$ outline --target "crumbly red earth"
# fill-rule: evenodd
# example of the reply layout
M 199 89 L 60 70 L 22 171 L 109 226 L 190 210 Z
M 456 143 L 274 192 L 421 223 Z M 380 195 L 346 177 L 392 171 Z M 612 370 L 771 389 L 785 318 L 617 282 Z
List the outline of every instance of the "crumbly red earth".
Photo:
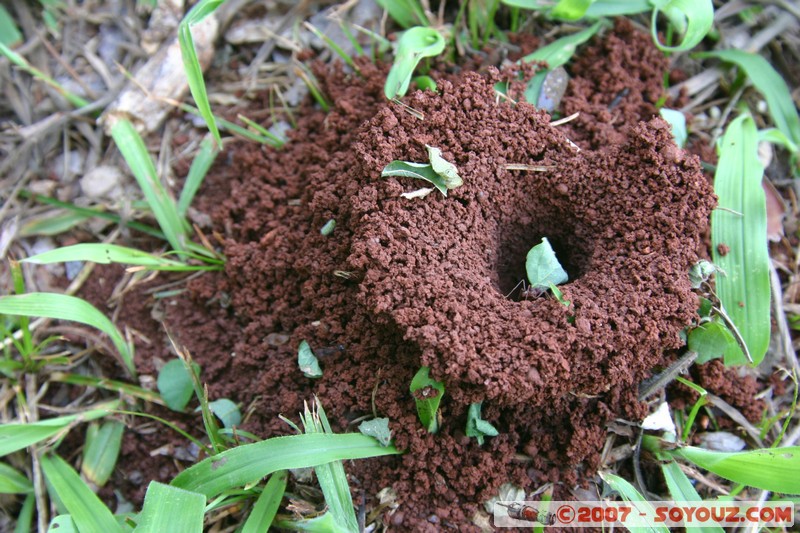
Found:
M 201 366 L 212 398 L 228 397 L 252 409 L 243 428 L 264 437 L 289 433 L 277 414 L 292 416 L 316 393 L 339 432 L 356 430 L 349 422 L 373 412 L 389 418 L 395 444 L 405 455 L 347 463 L 354 490 L 365 495 L 368 509 L 376 505 L 376 493 L 386 486 L 396 489 L 398 507 L 382 519 L 395 530 L 438 530 L 446 526 L 469 530 L 473 513 L 507 481 L 531 490 L 548 481 L 558 482 L 561 494 L 594 475 L 606 434 L 605 423 L 615 418 L 642 419 L 647 408 L 636 400 L 638 384 L 683 345 L 678 333 L 695 318 L 696 298 L 690 289 L 686 271 L 695 259 L 715 199 L 696 158 L 674 146 L 667 123 L 655 117 L 666 62 L 645 37 L 623 22 L 586 49 L 573 67 L 563 112 L 582 112 L 576 122 L 553 128 L 548 115 L 528 105 L 498 100 L 492 86 L 504 76 L 491 70 L 481 75 L 467 72 L 440 80 L 438 94 L 417 92 L 404 101 L 425 117 L 421 118 L 383 99 L 384 69 L 362 61 L 360 76 L 318 67 L 317 76 L 333 107 L 327 114 L 307 106 L 283 151 L 240 142 L 221 156 L 205 183 L 197 208 L 211 214 L 228 260 L 224 274 L 206 275 L 190 283 L 190 294 L 163 307 L 168 327 Z M 425 144 L 438 147 L 458 168 L 465 184 L 444 197 L 438 192 L 411 201 L 399 195 L 425 185 L 410 179 L 381 178 L 381 169 L 392 160 L 427 161 Z M 525 278 L 525 253 L 543 237 L 548 237 L 571 280 L 561 286 L 568 308 L 551 297 L 522 298 L 516 284 Z M 432 377 L 445 382 L 441 430 L 432 436 L 419 423 L 408 383 L 421 365 L 430 366 Z M 467 407 L 483 400 L 483 416 L 501 432 L 482 446 L 464 435 Z M 325 372 L 320 380 L 306 379 L 297 367 L 297 345 L 308 340 Z M 123 462 L 123 471 L 144 470 L 144 479 L 169 477 L 168 461 Z M 152 335 L 153 344 L 138 351 L 168 357 L 157 323 L 140 316 L 136 325 Z M 125 450 L 136 456 L 165 443 L 152 435 L 128 433 Z M 508 170 L 508 163 L 547 167 L 543 172 Z M 330 219 L 337 220 L 333 234 L 321 236 L 320 229 Z M 145 361 L 141 372 L 153 372 L 152 361 Z

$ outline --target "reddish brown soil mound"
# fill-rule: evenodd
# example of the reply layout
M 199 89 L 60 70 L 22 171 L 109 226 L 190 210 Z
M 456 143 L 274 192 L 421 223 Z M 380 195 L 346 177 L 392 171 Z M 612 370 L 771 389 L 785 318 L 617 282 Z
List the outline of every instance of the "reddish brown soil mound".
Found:
M 485 77 L 470 73 L 439 85 L 440 94 L 416 93 L 406 102 L 425 115 L 421 120 L 382 98 L 385 70 L 364 62 L 361 77 L 337 71 L 317 73 L 333 107 L 328 114 L 307 109 L 283 152 L 250 145 L 236 145 L 210 175 L 199 208 L 211 213 L 226 239 L 226 276 L 205 276 L 192 283 L 194 300 L 166 309 L 170 325 L 202 366 L 212 397 L 228 396 L 247 405 L 259 398 L 246 428 L 265 437 L 288 431 L 275 415 L 295 413 L 312 394 L 317 394 L 340 430 L 352 430 L 348 422 L 374 411 L 389 418 L 397 447 L 408 451 L 404 456 L 356 462 L 347 466 L 371 507 L 380 488 L 395 487 L 401 505 L 387 521 L 402 529 L 439 529 L 448 524 L 464 528 L 478 505 L 507 480 L 531 489 L 548 480 L 575 483 L 596 467 L 608 419 L 641 417 L 645 410 L 636 400 L 637 384 L 662 362 L 663 351 L 680 347 L 679 331 L 693 319 L 696 302 L 686 278 L 714 199 L 696 160 L 673 146 L 667 124 L 652 118 L 665 64 L 647 40 L 622 23 L 578 62 L 564 108 L 585 113 L 576 125 L 551 127 L 549 117 L 526 104 L 498 103 L 493 88 L 497 71 Z M 425 144 L 436 146 L 459 168 L 465 184 L 444 198 L 437 191 L 425 198 L 406 200 L 400 194 L 423 185 L 413 180 L 380 178 L 381 169 L 392 160 L 426 161 Z M 529 300 L 506 296 L 525 276 L 525 254 L 544 237 L 548 237 L 571 278 L 562 288 L 569 308 L 546 296 Z M 431 436 L 420 426 L 408 385 L 421 365 L 430 365 L 432 376 L 446 383 L 440 433 Z M 484 401 L 483 415 L 501 431 L 482 446 L 464 436 L 466 409 L 474 401 Z M 325 376 L 315 381 L 305 378 L 296 365 L 297 344 L 305 338 L 320 358 Z M 507 171 L 507 163 L 547 166 L 547 172 Z M 331 218 L 338 224 L 330 236 L 322 236 L 319 229 Z M 607 109 L 623 87 L 630 90 L 611 110 Z

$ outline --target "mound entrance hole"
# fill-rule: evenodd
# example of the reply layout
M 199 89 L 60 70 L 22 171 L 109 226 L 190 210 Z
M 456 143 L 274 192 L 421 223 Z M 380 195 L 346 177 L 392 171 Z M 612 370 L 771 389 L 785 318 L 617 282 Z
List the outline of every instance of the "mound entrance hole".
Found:
M 521 221 L 499 226 L 496 241 L 496 255 L 494 265 L 493 279 L 498 292 L 516 302 L 524 298 L 521 281 L 528 283 L 526 271 L 526 257 L 532 247 L 542 242 L 542 237 L 547 237 L 555 252 L 558 260 L 569 276 L 569 283 L 579 279 L 587 270 L 591 253 L 591 243 L 578 237 L 566 216 L 562 215 L 558 220 L 551 219 L 543 223 Z

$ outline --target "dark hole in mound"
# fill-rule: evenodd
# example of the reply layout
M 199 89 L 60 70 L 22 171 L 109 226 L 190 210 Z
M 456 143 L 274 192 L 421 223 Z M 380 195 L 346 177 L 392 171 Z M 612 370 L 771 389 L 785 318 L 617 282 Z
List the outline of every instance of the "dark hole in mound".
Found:
M 527 286 L 526 262 L 527 254 L 533 246 L 541 243 L 543 236 L 547 238 L 553 248 L 559 262 L 569 276 L 569 282 L 575 281 L 585 273 L 591 251 L 588 244 L 575 236 L 573 228 L 562 219 L 563 224 L 523 222 L 500 228 L 496 239 L 496 253 L 493 276 L 496 287 L 501 294 L 516 302 L 525 298 L 522 281 Z

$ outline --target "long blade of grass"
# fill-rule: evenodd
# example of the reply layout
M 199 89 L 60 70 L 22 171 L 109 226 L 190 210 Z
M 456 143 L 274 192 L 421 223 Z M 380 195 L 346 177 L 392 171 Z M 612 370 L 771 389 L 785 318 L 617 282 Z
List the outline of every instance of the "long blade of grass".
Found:
M 719 160 L 714 180 L 714 187 L 720 203 L 711 215 L 713 261 L 725 274 L 716 275 L 716 290 L 725 312 L 739 331 L 755 364 L 761 363 L 769 344 L 770 330 L 770 282 L 765 195 L 761 184 L 763 172 L 757 153 L 758 136 L 755 124 L 751 117 L 742 115 L 730 123 L 722 139 Z
M 622 498 L 633 506 L 635 511 L 631 513 L 629 519 L 624 527 L 633 533 L 650 533 L 654 532 L 665 533 L 669 533 L 669 529 L 664 526 L 656 526 L 645 522 L 640 516 L 655 516 L 655 510 L 649 501 L 631 484 L 621 477 L 609 472 L 604 472 L 600 471 L 599 475 L 612 489 L 619 493 Z
M 275 517 L 285 490 L 288 476 L 287 471 L 278 471 L 272 475 L 267 483 L 244 524 L 241 533 L 261 533 L 269 530 Z
M 207 173 L 220 151 L 211 138 L 207 137 L 201 142 L 199 151 L 195 156 L 190 167 L 189 171 L 178 201 L 177 208 L 180 217 L 185 218 L 186 213 L 194 198 Z
M 720 452 L 688 446 L 667 453 L 686 460 L 717 475 L 735 482 L 760 489 L 787 494 L 800 494 L 800 446 L 775 449 L 761 449 L 744 452 Z
M 203 529 L 203 523 L 206 500 L 205 495 L 152 481 L 148 486 L 142 511 L 139 517 L 139 524 L 135 531 L 139 533 L 158 533 L 162 532 L 179 533 L 201 533 Z
M 673 501 L 690 502 L 702 502 L 703 500 L 698 493 L 687 476 L 680 468 L 677 462 L 673 460 L 669 460 L 661 463 L 661 468 L 671 497 Z M 716 524 L 697 528 L 698 533 L 724 533 L 724 529 Z
M 27 60 L 0 42 L 0 53 L 6 57 L 14 64 L 32 76 L 42 81 L 53 88 L 73 105 L 77 108 L 88 106 L 90 102 L 74 94 L 69 91 L 56 81 L 31 65 Z
M 116 263 L 140 266 L 155 270 L 185 270 L 190 267 L 180 262 L 157 256 L 131 248 L 118 245 L 101 243 L 83 243 L 54 249 L 22 260 L 21 262 L 37 264 L 48 264 L 72 261 L 86 261 L 104 264 Z
M 347 478 L 341 461 L 333 461 L 318 466 L 314 469 L 327 506 L 335 521 L 344 531 L 358 531 L 358 524 L 354 509 Z M 315 397 L 315 409 L 310 411 L 306 405 L 303 422 L 306 434 L 333 434 L 332 430 L 320 401 Z
M 48 526 L 47 533 L 80 533 L 72 518 L 69 514 L 60 514 L 52 518 Z
M 164 403 L 162 399 L 158 393 L 124 382 L 93 376 L 89 376 L 59 372 L 54 372 L 49 375 L 49 381 L 96 388 L 114 392 L 157 404 L 163 405 Z
M 178 27 L 178 40 L 190 90 L 197 106 L 217 144 L 221 146 L 221 137 L 209 102 L 201 66 L 196 51 L 191 31 L 192 25 L 201 21 L 220 6 L 225 0 L 200 0 L 187 14 Z
M 72 424 L 85 421 L 89 421 L 106 416 L 114 409 L 119 406 L 119 400 L 98 405 L 93 408 L 80 413 L 38 421 L 33 423 L 9 423 L 0 425 L 0 457 L 8 454 L 45 440 L 59 433 Z
M 128 343 L 113 323 L 102 313 L 91 304 L 83 299 L 63 294 L 49 293 L 28 293 L 19 295 L 0 296 L 0 314 L 15 315 L 30 317 L 42 317 L 79 322 L 96 328 L 109 336 L 120 355 L 127 370 L 132 376 L 136 376 L 133 345 Z
M 166 239 L 165 235 L 159 230 L 148 225 L 139 223 L 135 221 L 123 220 L 119 215 L 103 211 L 99 209 L 82 207 L 45 196 L 36 194 L 32 194 L 24 190 L 20 192 L 20 196 L 24 198 L 31 198 L 39 203 L 61 207 L 77 214 L 85 215 L 87 217 L 95 217 L 113 221 L 118 224 L 154 237 L 164 240 Z
M 121 532 L 122 528 L 118 524 L 111 512 L 83 481 L 75 470 L 65 461 L 57 455 L 44 454 L 40 459 L 41 466 L 48 485 L 48 491 L 52 490 L 70 514 L 77 527 L 82 533 L 89 532 L 104 533 Z
M 141 137 L 131 122 L 126 119 L 120 119 L 111 127 L 111 133 L 114 140 L 132 172 L 163 232 L 173 249 L 180 252 L 186 249 L 186 226 L 178 212 L 176 203 L 163 186 L 158 178 L 154 164 Z
M 651 21 L 651 31 L 654 42 L 659 49 L 670 52 L 687 51 L 698 45 L 711 29 L 713 24 L 714 9 L 712 0 L 655 0 Z M 666 46 L 661 43 L 658 37 L 657 25 L 658 15 L 662 13 L 669 19 L 671 24 L 682 33 L 682 40 L 677 46 Z
M 202 493 L 209 497 L 213 497 L 226 490 L 247 484 L 279 470 L 314 467 L 336 460 L 367 458 L 400 453 L 392 446 L 383 447 L 376 439 L 359 434 L 304 434 L 282 437 L 277 437 L 256 443 L 244 445 L 225 451 L 194 465 L 176 476 L 171 484 L 178 487 Z
M 14 530 L 14 533 L 29 533 L 32 529 L 32 525 L 35 507 L 36 499 L 34 494 L 29 494 L 25 499 L 19 512 L 16 517 L 16 522 Z
M 34 218 L 21 226 L 18 234 L 25 237 L 32 236 L 50 236 L 59 235 L 68 231 L 74 227 L 90 218 L 89 216 L 71 211 L 53 211 L 43 216 Z
M 0 494 L 25 494 L 33 492 L 33 485 L 27 477 L 5 463 L 0 463 Z
M 113 472 L 119 456 L 125 425 L 115 420 L 109 420 L 96 429 L 91 429 L 98 427 L 93 424 L 87 427 L 87 438 L 80 470 L 88 480 L 99 486 L 104 486 Z
M 14 20 L 4 6 L 0 5 L 0 43 L 8 47 L 11 47 L 22 41 L 22 36 Z
M 326 46 L 327 46 L 358 74 L 361 74 L 360 70 L 351 56 L 344 51 L 340 46 L 317 28 L 309 22 L 305 22 L 304 27 L 312 32 L 316 36 L 324 42 Z
M 800 145 L 800 118 L 788 86 L 783 78 L 765 58 L 759 55 L 739 50 L 723 50 L 697 54 L 699 58 L 715 57 L 725 62 L 734 64 L 744 71 L 755 87 L 765 98 L 770 114 L 776 126 L 782 132 L 796 145 Z

